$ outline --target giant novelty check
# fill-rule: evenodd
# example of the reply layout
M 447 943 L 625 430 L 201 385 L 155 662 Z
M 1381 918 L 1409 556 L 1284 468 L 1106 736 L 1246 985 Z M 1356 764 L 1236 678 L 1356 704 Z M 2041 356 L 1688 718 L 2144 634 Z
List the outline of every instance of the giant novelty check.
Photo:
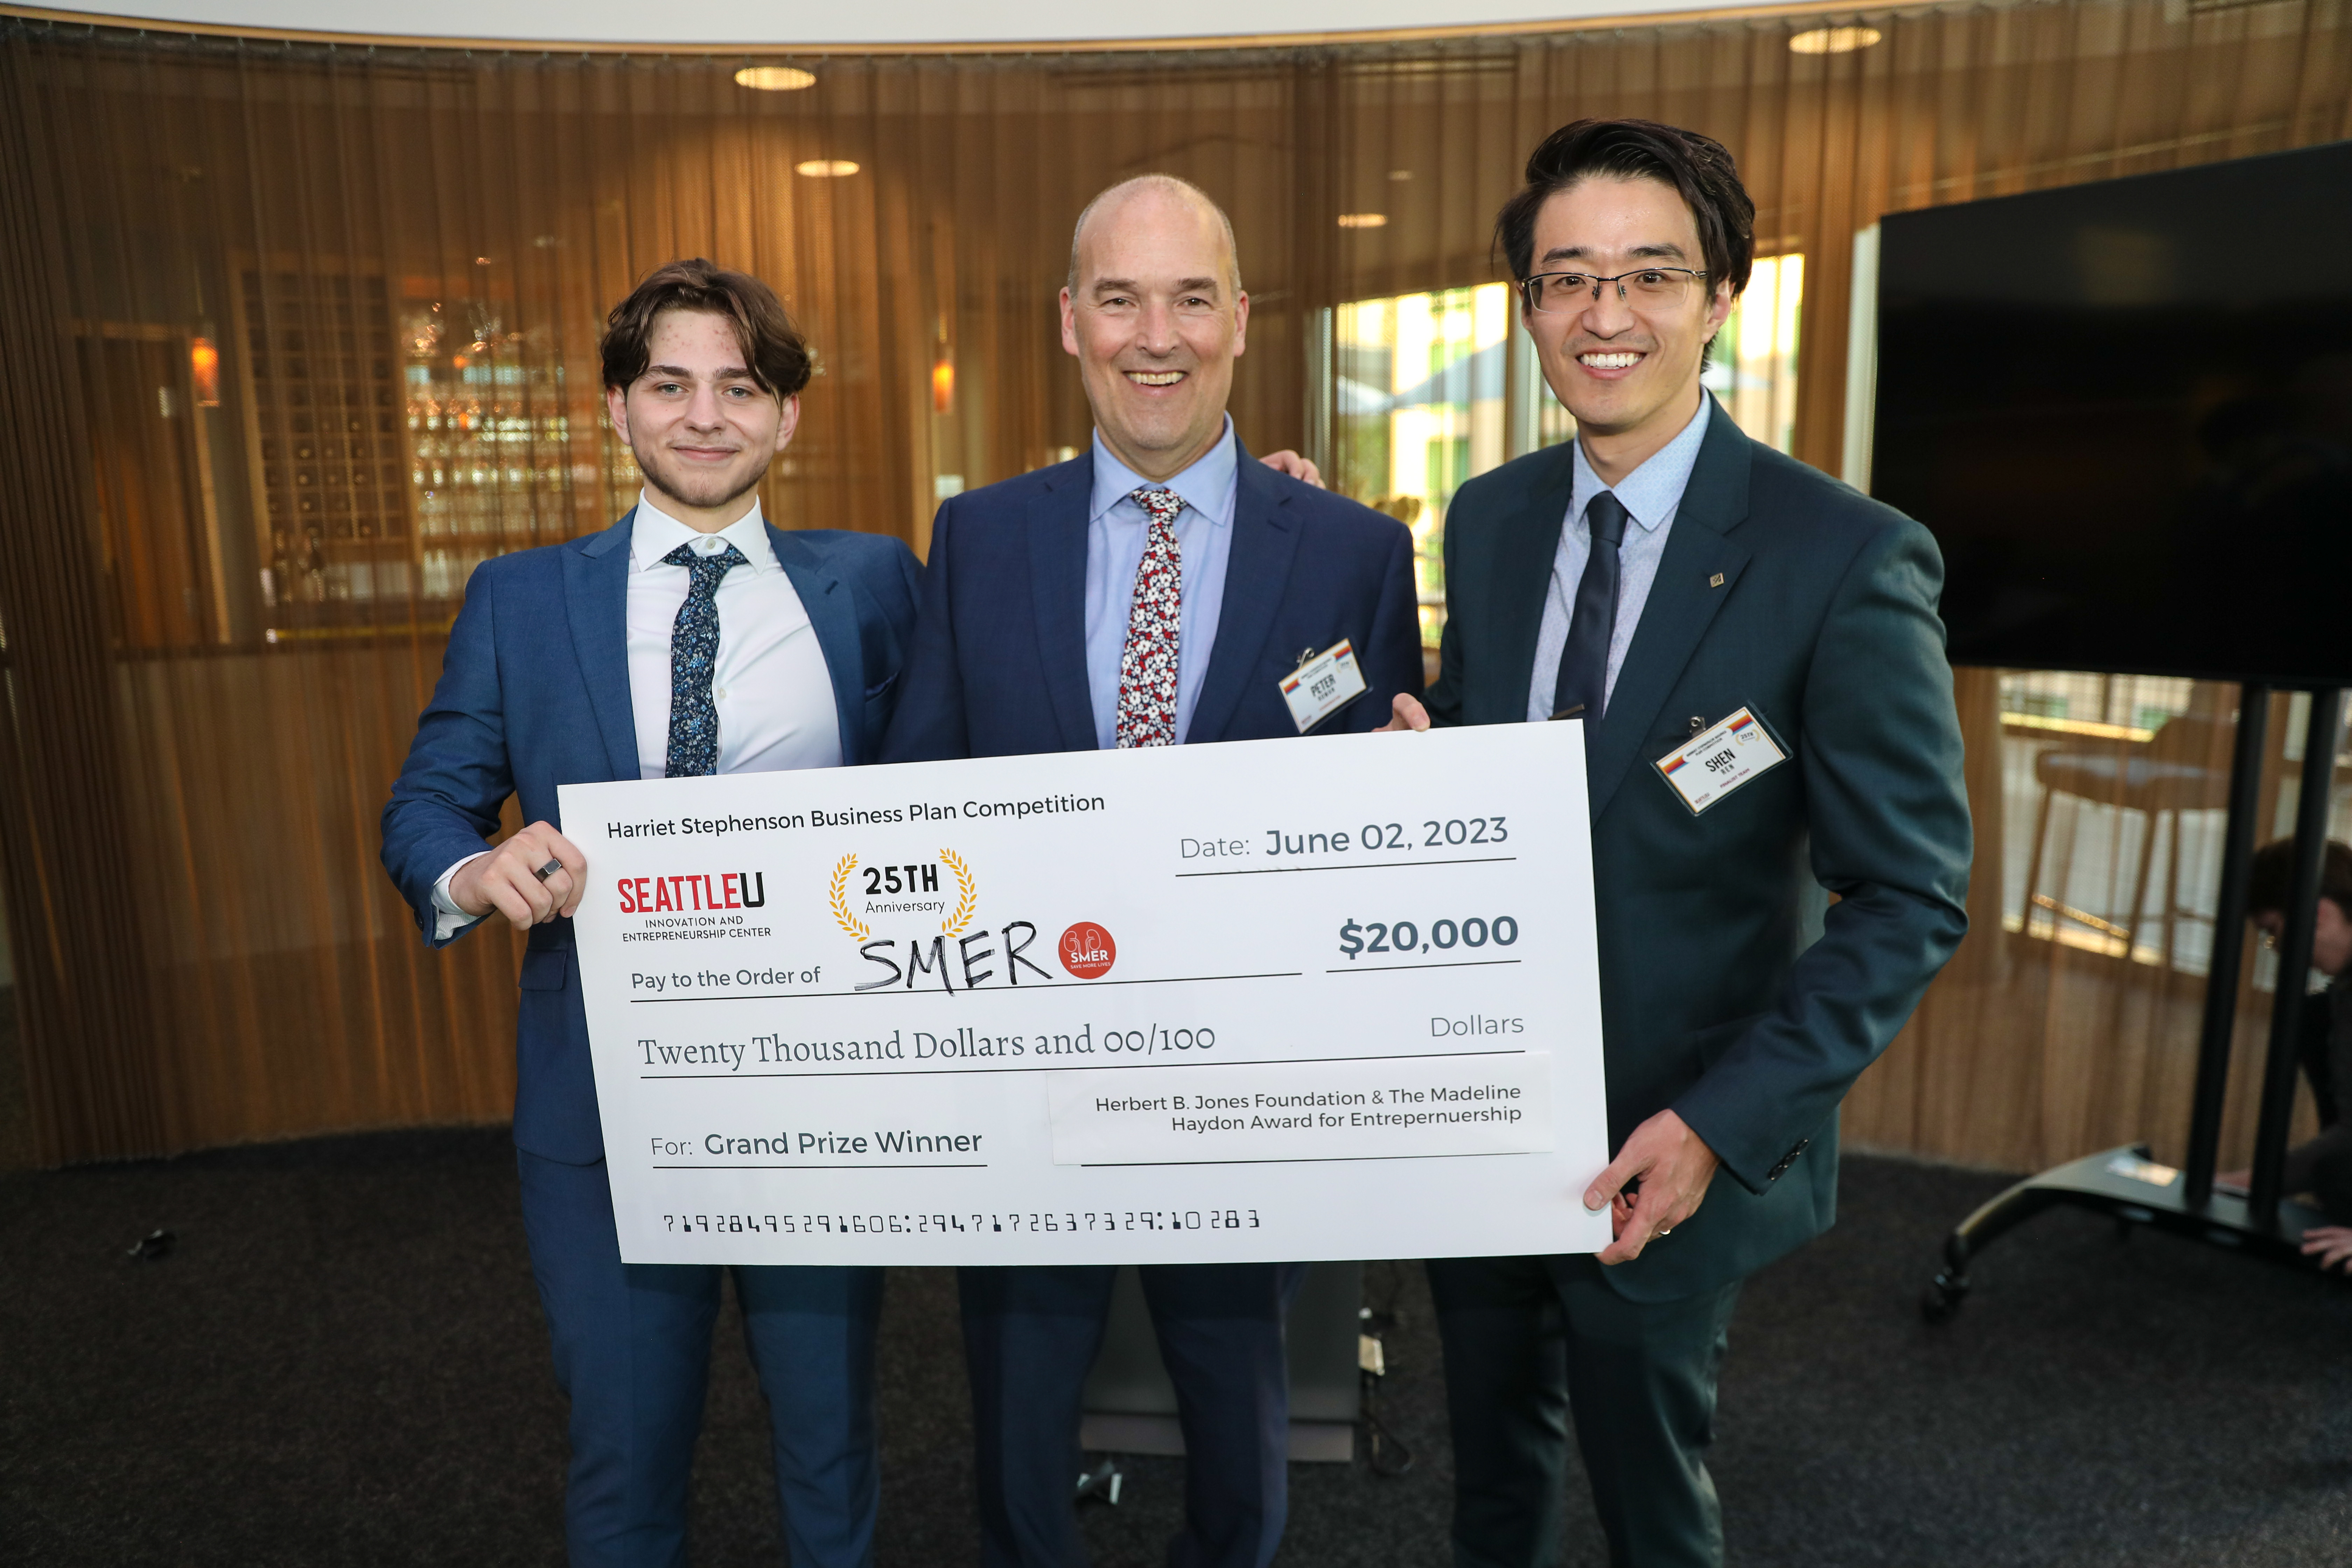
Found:
M 1581 725 L 1561 723 L 565 786 L 562 827 L 589 860 L 576 936 L 621 1252 L 630 1262 L 929 1265 L 1296 1260 L 1569 1252 L 1607 1245 L 1608 1217 L 1586 1214 L 1580 1194 L 1608 1159 Z

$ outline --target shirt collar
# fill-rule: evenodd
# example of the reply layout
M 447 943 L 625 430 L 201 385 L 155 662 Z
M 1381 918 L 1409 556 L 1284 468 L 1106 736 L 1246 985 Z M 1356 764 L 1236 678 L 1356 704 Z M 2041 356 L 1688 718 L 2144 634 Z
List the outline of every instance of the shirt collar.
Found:
M 1580 439 L 1575 443 L 1573 483 L 1570 521 L 1580 518 L 1591 499 L 1605 489 L 1613 493 L 1633 521 L 1646 531 L 1654 531 L 1676 510 L 1696 464 L 1711 416 L 1713 398 L 1703 392 L 1697 412 L 1675 438 L 1613 486 L 1604 484 L 1591 467 Z
M 1237 443 L 1229 414 L 1218 441 L 1191 466 L 1162 483 L 1213 525 L 1229 525 L 1234 504 L 1238 460 Z M 1136 489 L 1155 483 L 1137 475 L 1112 455 L 1097 430 L 1093 441 L 1094 473 L 1088 521 L 1098 521 Z
M 643 571 L 663 563 L 663 558 L 680 545 L 706 537 L 660 510 L 651 500 L 649 491 L 641 491 L 632 528 L 631 570 Z M 755 574 L 762 574 L 780 569 L 766 531 L 761 507 L 755 496 L 751 510 L 715 536 L 732 543 L 744 556 Z

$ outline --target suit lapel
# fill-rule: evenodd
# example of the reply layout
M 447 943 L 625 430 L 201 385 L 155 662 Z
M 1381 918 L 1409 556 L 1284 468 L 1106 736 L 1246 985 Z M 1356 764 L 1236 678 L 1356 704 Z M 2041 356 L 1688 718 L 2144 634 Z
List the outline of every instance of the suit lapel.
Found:
M 1288 497 L 1264 466 L 1251 458 L 1236 438 L 1236 496 L 1217 632 L 1192 719 L 1182 739 L 1186 743 L 1221 740 L 1261 658 L 1286 593 L 1300 537 L 1297 523 L 1286 511 Z
M 626 590 L 635 508 L 614 525 L 565 551 L 562 557 L 566 594 L 566 615 L 577 658 L 614 780 L 635 780 L 640 776 L 627 663 L 626 635 Z
M 809 545 L 768 523 L 767 533 L 777 559 L 792 582 L 814 632 L 835 694 L 844 765 L 856 765 L 866 761 L 866 738 L 863 731 L 865 676 L 856 606 L 851 590 L 822 564 Z
M 1607 807 L 1645 739 L 1653 734 L 1658 712 L 1750 557 L 1727 536 L 1747 516 L 1751 441 L 1718 405 L 1711 408 L 1709 426 L 1675 518 L 1658 569 L 1601 722 L 1588 730 L 1588 779 L 1591 816 L 1597 819 Z
M 1505 698 L 1504 717 L 1514 721 L 1523 717 L 1536 674 L 1534 665 L 1547 596 L 1573 489 L 1573 444 L 1550 448 L 1558 459 L 1533 482 L 1520 511 L 1502 521 L 1492 557 L 1493 580 L 1490 590 L 1498 669 L 1526 672 Z
M 1033 601 L 1047 698 L 1067 750 L 1094 750 L 1098 744 L 1087 682 L 1084 591 L 1093 467 L 1090 449 L 1084 460 L 1069 468 L 1066 478 L 1031 503 L 1027 533 Z

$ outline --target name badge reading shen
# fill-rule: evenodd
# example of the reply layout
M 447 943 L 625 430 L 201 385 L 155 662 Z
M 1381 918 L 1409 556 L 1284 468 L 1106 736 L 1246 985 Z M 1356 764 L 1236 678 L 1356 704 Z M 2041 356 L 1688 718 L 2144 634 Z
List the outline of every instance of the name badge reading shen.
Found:
M 1718 724 L 1653 763 L 1696 816 L 1749 781 L 1786 761 L 1785 754 L 1748 707 L 1742 707 Z
M 1280 689 L 1301 734 L 1362 694 L 1367 689 L 1349 640 L 1343 639 L 1320 654 L 1305 658 L 1293 674 L 1279 680 Z

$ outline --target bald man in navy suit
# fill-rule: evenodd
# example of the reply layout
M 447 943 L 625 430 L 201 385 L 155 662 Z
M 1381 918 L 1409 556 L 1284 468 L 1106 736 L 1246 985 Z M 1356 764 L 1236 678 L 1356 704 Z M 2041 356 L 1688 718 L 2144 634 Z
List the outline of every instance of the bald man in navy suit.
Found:
M 1077 459 L 954 498 L 936 519 L 922 605 L 883 761 L 894 762 L 1299 736 L 1278 685 L 1308 650 L 1350 641 L 1368 689 L 1313 732 L 1363 732 L 1382 722 L 1395 696 L 1420 691 L 1421 666 L 1412 540 L 1400 523 L 1251 460 L 1224 411 L 1248 317 L 1229 222 L 1199 189 L 1164 175 L 1129 181 L 1100 195 L 1079 218 L 1062 310 L 1064 348 L 1077 359 L 1097 424 L 1091 449 Z M 1073 1516 L 1082 1384 L 1100 1342 L 1115 1271 L 1107 1266 L 964 1268 L 960 1282 L 975 1411 L 983 1563 L 989 1568 L 1079 1568 L 1086 1561 Z M 1169 1557 L 1175 1568 L 1265 1568 L 1286 1518 L 1287 1420 L 1282 1311 L 1290 1271 L 1273 1264 L 1145 1267 L 1140 1279 L 1178 1399 L 1187 1453 L 1186 1521 Z

